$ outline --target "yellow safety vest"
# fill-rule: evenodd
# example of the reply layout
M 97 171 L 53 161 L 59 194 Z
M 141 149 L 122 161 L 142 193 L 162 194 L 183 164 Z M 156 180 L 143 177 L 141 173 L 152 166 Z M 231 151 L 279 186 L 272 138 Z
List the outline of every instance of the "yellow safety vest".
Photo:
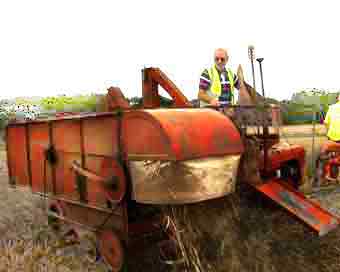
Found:
M 340 102 L 338 102 L 335 104 L 330 106 L 325 118 L 324 123 L 327 124 L 328 128 L 328 132 L 327 135 L 331 140 L 336 141 L 340 141 Z
M 213 95 L 214 93 L 214 96 L 218 97 L 221 95 L 222 91 L 220 76 L 217 69 L 215 65 L 209 69 L 208 70 L 209 77 L 211 82 L 210 85 L 210 90 Z M 228 80 L 230 84 L 231 100 L 232 104 L 234 104 L 234 76 L 231 70 L 227 68 L 227 72 Z

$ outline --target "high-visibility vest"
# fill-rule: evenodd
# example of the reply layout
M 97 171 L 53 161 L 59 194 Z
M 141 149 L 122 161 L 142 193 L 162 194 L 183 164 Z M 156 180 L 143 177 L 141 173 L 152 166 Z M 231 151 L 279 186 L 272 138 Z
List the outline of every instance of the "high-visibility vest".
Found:
M 217 98 L 222 95 L 222 89 L 221 84 L 225 82 L 221 82 L 219 73 L 215 65 L 209 69 L 208 68 L 208 72 L 210 80 L 210 87 L 207 91 L 207 93 L 210 97 Z M 234 76 L 231 70 L 227 68 L 227 75 L 230 86 L 230 90 L 231 102 L 233 104 L 235 103 L 234 94 Z M 209 104 L 204 102 L 205 101 L 200 101 L 201 106 L 204 106 Z
M 324 123 L 328 125 L 329 128 L 328 131 L 327 135 L 331 140 L 336 141 L 340 141 L 340 102 L 330 106 L 325 118 Z

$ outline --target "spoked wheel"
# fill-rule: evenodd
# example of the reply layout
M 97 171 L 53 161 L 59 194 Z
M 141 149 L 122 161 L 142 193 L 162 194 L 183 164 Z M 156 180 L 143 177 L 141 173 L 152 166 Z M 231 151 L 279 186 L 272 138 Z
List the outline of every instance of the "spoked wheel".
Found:
M 121 242 L 117 234 L 112 230 L 104 230 L 97 233 L 98 248 L 100 255 L 103 259 L 105 263 L 109 266 L 112 272 L 119 272 L 123 268 L 124 262 L 124 250 Z
M 52 228 L 55 231 L 69 244 L 79 243 L 80 238 L 79 234 L 76 228 L 75 228 L 69 224 L 64 222 L 62 219 L 58 218 L 58 216 L 62 217 L 66 217 L 65 207 L 62 202 L 58 201 L 54 201 L 49 204 L 48 211 L 48 223 Z
M 62 220 L 56 217 L 57 216 L 65 217 L 65 210 L 61 202 L 55 201 L 54 201 L 50 203 L 48 207 L 48 218 L 47 216 L 48 223 L 54 230 L 59 231 L 64 223 Z M 56 216 L 53 215 L 55 214 Z

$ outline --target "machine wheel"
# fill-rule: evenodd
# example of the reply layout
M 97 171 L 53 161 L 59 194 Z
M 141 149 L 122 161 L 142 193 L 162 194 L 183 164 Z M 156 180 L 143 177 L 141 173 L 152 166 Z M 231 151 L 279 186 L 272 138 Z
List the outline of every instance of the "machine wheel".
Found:
M 123 246 L 117 234 L 112 230 L 106 229 L 108 230 L 103 230 L 98 233 L 97 232 L 98 249 L 100 254 L 104 261 L 110 268 L 112 272 L 120 272 L 124 264 L 124 251 Z
M 113 160 L 105 160 L 102 162 L 101 169 L 101 176 L 102 176 L 108 179 L 102 184 L 103 188 L 104 194 L 107 200 L 111 202 L 118 203 L 122 200 L 126 192 L 126 183 L 124 171 L 123 167 L 117 161 Z
M 48 212 L 52 212 L 60 216 L 65 216 L 65 210 L 62 204 L 63 203 L 61 203 L 57 201 L 54 201 L 50 203 L 48 208 Z M 47 220 L 48 220 L 48 224 L 55 230 L 57 231 L 61 229 L 61 227 L 64 223 L 63 221 L 57 218 L 52 215 L 48 215 Z

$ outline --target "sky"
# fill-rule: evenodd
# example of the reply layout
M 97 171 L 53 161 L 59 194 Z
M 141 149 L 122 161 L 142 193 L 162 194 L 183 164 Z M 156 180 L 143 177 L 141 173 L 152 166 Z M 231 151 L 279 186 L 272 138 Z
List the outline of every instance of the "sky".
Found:
M 264 87 L 266 95 L 280 100 L 290 98 L 295 91 L 306 88 L 340 89 L 340 21 L 338 1 L 325 0 L 321 1 L 306 0 L 264 1 L 229 0 L 219 1 L 187 1 L 181 0 L 159 1 L 69 0 L 14 0 L 8 1 L 0 0 L 0 98 L 23 96 L 47 96 L 61 94 L 72 95 L 86 93 L 106 93 L 106 89 L 111 86 L 119 86 L 127 97 L 141 96 L 141 68 L 146 67 L 160 67 L 189 99 L 197 98 L 199 76 L 205 67 L 210 67 L 213 63 L 213 53 L 216 48 L 222 47 L 228 49 L 230 57 L 229 65 L 236 72 L 237 65 L 241 64 L 245 73 L 246 82 L 252 83 L 251 66 L 248 57 L 248 45 L 254 45 L 256 57 L 263 57 L 263 73 Z M 256 62 L 256 88 L 261 92 L 259 65 Z

